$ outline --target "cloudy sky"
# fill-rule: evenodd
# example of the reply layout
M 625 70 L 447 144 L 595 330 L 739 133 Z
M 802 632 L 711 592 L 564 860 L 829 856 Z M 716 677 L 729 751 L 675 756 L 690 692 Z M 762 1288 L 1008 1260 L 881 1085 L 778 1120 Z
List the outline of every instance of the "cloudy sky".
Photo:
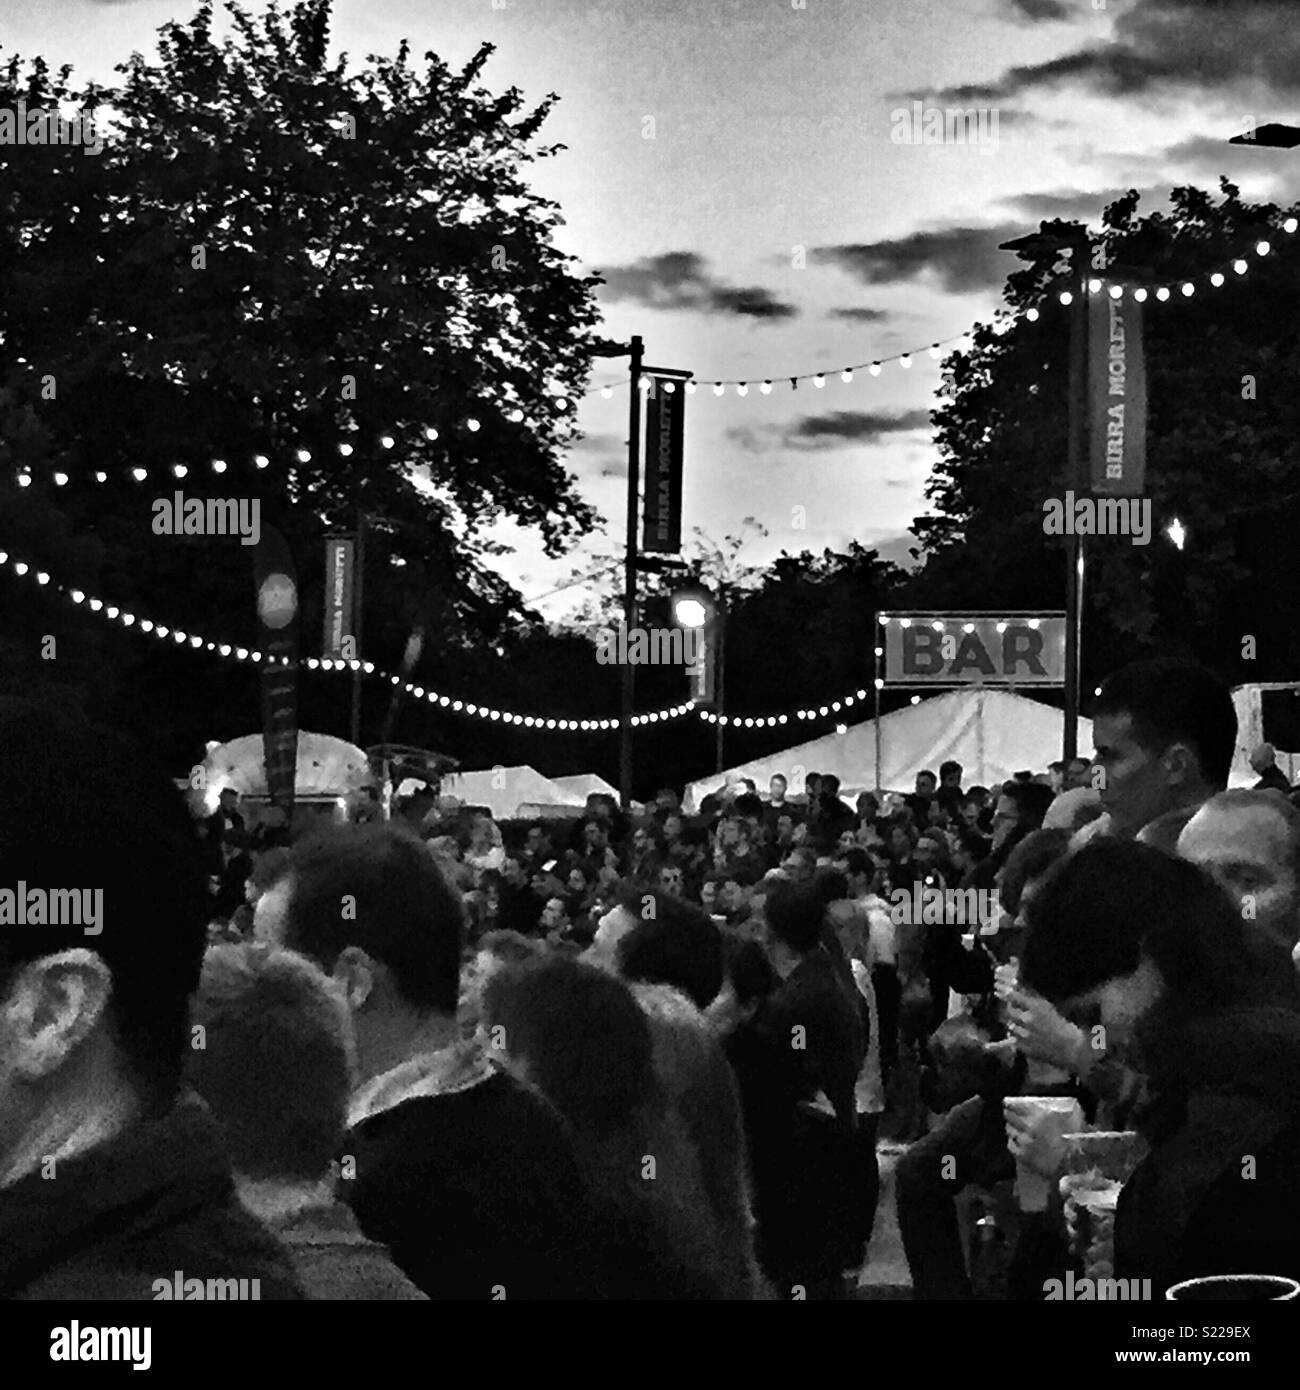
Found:
M 934 454 L 928 422 L 940 367 L 923 349 L 991 316 L 1014 260 L 996 245 L 1056 215 L 1097 223 L 1105 203 L 1130 186 L 1144 191 L 1142 210 L 1164 205 L 1170 186 L 1231 175 L 1248 197 L 1293 201 L 1300 189 L 1300 154 L 1231 147 L 1224 140 L 1252 122 L 1300 122 L 1300 6 L 1292 0 L 534 0 L 336 0 L 334 42 L 354 53 L 391 52 L 402 37 L 460 63 L 486 38 L 498 46 L 484 79 L 495 90 L 517 84 L 533 102 L 554 90 L 562 100 L 542 134 L 569 151 L 532 168 L 534 187 L 563 206 L 559 245 L 608 281 L 600 296 L 610 337 L 644 336 L 648 363 L 691 370 L 699 381 L 754 382 L 746 397 L 701 388 L 687 403 L 685 522 L 720 540 L 753 514 L 771 534 L 748 545 L 743 558 L 761 564 L 783 550 L 842 548 L 855 539 L 904 560 Z M 0 45 L 106 80 L 132 49 L 150 52 L 158 24 L 193 12 L 191 0 L 5 0 Z M 568 460 L 582 491 L 610 523 L 589 551 L 615 551 L 622 534 L 626 473 L 627 389 L 586 398 L 579 417 L 586 436 Z M 982 142 L 931 144 L 900 140 L 915 105 L 985 111 Z M 529 599 L 558 586 L 589 552 L 547 563 L 529 534 L 509 532 L 517 553 L 502 566 Z M 921 348 L 909 371 L 893 363 L 842 384 L 839 369 Z M 592 384 L 618 381 L 618 364 L 601 362 Z M 582 593 L 572 589 L 541 606 L 556 614 Z M 789 377 L 826 371 L 824 389 Z

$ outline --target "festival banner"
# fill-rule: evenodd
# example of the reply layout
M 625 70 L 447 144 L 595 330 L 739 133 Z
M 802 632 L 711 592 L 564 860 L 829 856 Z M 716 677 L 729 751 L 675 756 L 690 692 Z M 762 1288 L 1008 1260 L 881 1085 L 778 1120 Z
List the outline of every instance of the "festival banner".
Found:
M 298 733 L 297 714 L 297 635 L 298 591 L 294 561 L 285 537 L 275 528 L 264 524 L 253 554 L 261 651 L 271 659 L 262 667 L 261 688 L 265 771 L 270 802 L 284 811 L 287 822 L 291 823 L 295 792 Z
M 1093 493 L 1112 496 L 1140 496 L 1143 491 L 1146 457 L 1147 392 L 1143 339 L 1143 306 L 1129 292 L 1117 299 L 1100 292 L 1089 299 L 1089 371 L 1088 375 L 1090 478 Z
M 652 386 L 645 399 L 645 485 L 641 550 L 646 553 L 679 554 L 681 546 L 682 489 L 684 434 L 685 372 L 680 379 L 674 376 L 651 376 Z M 674 389 L 667 391 L 665 385 L 672 385 Z
M 325 555 L 323 658 L 353 660 L 359 659 L 359 653 L 355 648 L 355 585 L 354 581 L 355 543 L 352 537 L 327 537 Z

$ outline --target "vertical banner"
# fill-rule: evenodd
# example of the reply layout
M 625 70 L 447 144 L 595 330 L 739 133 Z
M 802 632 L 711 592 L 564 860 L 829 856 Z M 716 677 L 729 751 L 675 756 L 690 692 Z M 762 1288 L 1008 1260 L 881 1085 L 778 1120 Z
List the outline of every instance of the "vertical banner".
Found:
M 689 698 L 700 703 L 711 703 L 715 701 L 716 667 L 714 636 L 711 628 L 696 630 L 695 652 L 696 661 L 687 667 Z
M 645 484 L 641 551 L 646 553 L 679 554 L 681 546 L 682 493 L 685 395 L 683 378 L 651 376 L 652 386 L 646 397 L 644 466 Z
M 263 523 L 259 542 L 253 553 L 261 650 L 271 660 L 262 666 L 261 691 L 265 769 L 270 802 L 284 811 L 287 823 L 291 823 L 295 792 L 298 733 L 297 714 L 297 630 L 298 596 L 296 570 L 287 541 L 277 529 Z
M 359 660 L 354 637 L 355 589 L 355 541 L 350 537 L 328 537 L 325 544 L 324 623 L 322 656 L 330 659 Z
M 1089 306 L 1089 439 L 1091 488 L 1094 493 L 1113 496 L 1138 496 L 1143 492 L 1146 454 L 1147 393 L 1143 341 L 1143 306 L 1127 292 L 1118 300 L 1104 292 L 1091 296 Z

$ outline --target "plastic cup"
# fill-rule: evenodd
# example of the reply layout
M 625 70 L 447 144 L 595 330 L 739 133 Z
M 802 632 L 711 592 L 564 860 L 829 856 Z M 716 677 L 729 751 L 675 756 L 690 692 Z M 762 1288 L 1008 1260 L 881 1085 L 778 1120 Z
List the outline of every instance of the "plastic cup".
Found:
M 1178 1283 L 1166 1291 L 1166 1299 L 1172 1301 L 1278 1301 L 1295 1300 L 1300 1294 L 1300 1282 L 1283 1276 L 1244 1274 L 1231 1274 L 1195 1278 Z
M 1081 1107 L 1075 1097 L 1037 1096 L 1019 1096 L 1004 1098 L 1004 1115 L 1016 1112 L 1034 1119 L 1045 1118 L 1049 1128 L 1060 1134 L 1077 1131 L 1082 1119 Z M 1016 1158 L 1016 1196 L 1021 1210 L 1027 1212 L 1042 1212 L 1047 1210 L 1055 1178 L 1042 1175 Z

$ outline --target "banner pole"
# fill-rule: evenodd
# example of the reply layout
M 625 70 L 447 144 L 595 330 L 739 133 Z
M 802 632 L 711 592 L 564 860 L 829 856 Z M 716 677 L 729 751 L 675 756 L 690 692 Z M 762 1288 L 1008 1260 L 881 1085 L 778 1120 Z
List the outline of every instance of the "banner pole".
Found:
M 875 669 L 873 684 L 873 715 L 875 758 L 875 781 L 874 790 L 877 794 L 882 790 L 881 783 L 882 770 L 881 719 L 881 654 L 884 640 L 883 636 L 878 636 L 878 640 L 873 642 Z

